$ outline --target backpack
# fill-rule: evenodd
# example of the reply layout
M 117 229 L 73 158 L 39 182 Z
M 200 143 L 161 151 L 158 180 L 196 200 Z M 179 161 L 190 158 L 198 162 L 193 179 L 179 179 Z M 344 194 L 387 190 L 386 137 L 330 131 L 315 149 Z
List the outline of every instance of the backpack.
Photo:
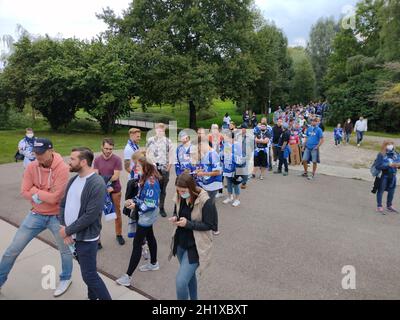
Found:
M 380 175 L 381 171 L 382 170 L 379 170 L 376 168 L 377 160 L 376 158 L 370 169 L 370 172 L 373 177 L 378 177 Z

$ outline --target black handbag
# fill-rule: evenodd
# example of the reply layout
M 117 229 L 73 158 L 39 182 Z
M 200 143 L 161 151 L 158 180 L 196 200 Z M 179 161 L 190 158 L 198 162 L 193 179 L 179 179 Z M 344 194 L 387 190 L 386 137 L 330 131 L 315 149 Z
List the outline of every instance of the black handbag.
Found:
M 15 158 L 15 162 L 22 161 L 24 160 L 25 156 L 19 152 L 19 151 L 18 149 L 14 157 Z

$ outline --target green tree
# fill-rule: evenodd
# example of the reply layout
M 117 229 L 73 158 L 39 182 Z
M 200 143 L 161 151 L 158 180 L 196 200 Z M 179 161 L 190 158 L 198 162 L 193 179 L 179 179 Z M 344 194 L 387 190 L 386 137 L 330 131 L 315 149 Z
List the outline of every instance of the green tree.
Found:
M 233 0 L 226 1 L 174 0 L 163 1 L 159 0 L 152 1 L 138 0 L 131 3 L 130 7 L 125 11 L 122 17 L 117 17 L 112 10 L 106 9 L 100 16 L 109 26 L 108 34 L 121 35 L 133 40 L 140 48 L 141 55 L 138 61 L 146 68 L 146 72 L 139 75 L 137 82 L 137 91 L 142 103 L 156 103 L 165 102 L 174 104 L 183 101 L 189 104 L 190 114 L 189 125 L 192 129 L 196 127 L 196 109 L 207 107 L 220 90 L 222 77 L 217 76 L 226 66 L 225 61 L 246 63 L 247 57 L 245 53 L 249 35 L 253 30 L 253 14 L 251 10 L 252 0 L 239 1 Z M 237 83 L 235 87 L 239 88 L 241 84 Z
M 40 111 L 50 124 L 51 128 L 55 130 L 70 123 L 74 116 L 82 96 L 84 89 L 82 80 L 84 75 L 81 55 L 83 43 L 74 39 L 69 39 L 62 41 L 51 40 L 48 36 L 33 41 L 27 37 L 24 37 L 14 45 L 15 51 L 9 58 L 2 75 L 4 85 L 7 91 L 7 100 L 21 111 L 29 100 L 35 109 Z
M 360 43 L 359 53 L 368 56 L 376 56 L 380 49 L 381 41 L 380 34 L 382 26 L 381 20 L 379 18 L 380 12 L 382 8 L 383 4 L 383 0 L 363 0 L 358 2 L 356 6 L 356 23 L 354 33 L 359 36 L 357 37 L 361 40 Z
M 327 72 L 328 60 L 333 51 L 333 42 L 336 35 L 339 30 L 338 24 L 333 17 L 328 18 L 320 18 L 314 26 L 313 24 L 309 37 L 309 41 L 307 46 L 307 50 L 310 57 L 315 72 L 317 85 L 317 95 L 324 96 L 325 87 L 323 85 L 323 80 Z
M 314 71 L 309 57 L 303 48 L 299 47 L 295 48 L 290 48 L 289 51 L 293 62 L 294 76 L 291 82 L 290 98 L 290 102 L 294 104 L 301 103 L 305 104 L 313 100 L 314 100 L 316 92 L 316 79 Z
M 396 0 L 385 0 L 383 6 L 381 6 L 379 13 L 379 19 L 382 26 L 380 32 L 381 44 L 380 51 L 380 55 L 385 61 L 389 61 L 400 60 L 400 2 Z
M 124 41 L 117 38 L 111 37 L 106 41 L 100 39 L 92 41 L 85 52 L 85 60 L 88 66 L 85 70 L 84 85 L 86 92 L 84 105 L 87 112 L 95 118 L 99 122 L 103 132 L 109 133 L 115 130 L 115 121 L 121 116 L 127 115 L 131 109 L 130 102 L 134 88 L 134 76 L 130 73 L 129 60 L 136 56 L 133 43 Z

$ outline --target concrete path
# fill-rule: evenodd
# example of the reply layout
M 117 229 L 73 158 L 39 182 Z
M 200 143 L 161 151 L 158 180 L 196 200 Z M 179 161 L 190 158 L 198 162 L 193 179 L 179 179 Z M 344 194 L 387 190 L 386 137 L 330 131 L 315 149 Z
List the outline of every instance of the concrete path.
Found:
M 308 181 L 298 176 L 298 172 L 291 168 L 289 177 L 268 174 L 264 181 L 252 180 L 246 190 L 242 191 L 240 208 L 222 204 L 222 199 L 217 201 L 221 235 L 214 238 L 213 263 L 199 282 L 199 298 L 204 299 L 398 299 L 400 295 L 400 236 L 400 216 L 395 214 L 379 215 L 375 212 L 375 196 L 370 193 L 371 182 L 345 178 L 357 178 L 356 172 L 361 172 L 344 163 L 339 169 L 327 160 L 329 154 L 322 152 L 322 164 L 315 181 Z M 137 270 L 132 278 L 134 287 L 158 299 L 175 299 L 175 277 L 178 267 L 177 258 L 167 261 L 172 226 L 161 216 L 155 226 L 155 232 L 158 243 L 158 259 L 161 267 L 159 271 L 142 273 Z M 0 182 L 0 197 L 2 204 L 0 215 L 18 224 L 25 217 L 30 205 L 19 197 L 19 192 L 22 169 L 21 163 L 0 165 L 0 173 L 3 178 Z M 98 268 L 115 277 L 126 272 L 132 248 L 131 241 L 121 247 L 116 243 L 113 222 L 104 222 L 102 234 L 103 249 L 98 254 Z M 356 290 L 346 290 L 342 289 L 342 267 L 352 265 L 356 271 Z M 172 174 L 168 188 L 166 208 L 170 216 L 173 208 L 171 199 L 174 192 L 173 182 L 175 178 Z M 398 191 L 393 205 L 400 207 Z M 45 232 L 42 236 L 52 242 L 52 235 Z M 122 186 L 126 185 L 127 175 L 123 173 Z M 127 219 L 123 217 L 124 231 L 126 235 Z M 324 175 L 330 171 L 333 176 Z M 366 170 L 362 176 L 367 178 Z M 370 157 L 376 157 L 374 151 Z M 324 148 L 331 148 L 328 143 Z
M 53 268 L 57 271 L 55 272 L 57 284 L 61 264 L 59 252 L 51 246 L 44 242 L 38 239 L 34 239 L 26 248 L 18 258 L 7 281 L 0 292 L 0 300 L 50 300 L 54 299 L 61 300 L 83 300 L 87 299 L 87 288 L 82 280 L 79 265 L 74 259 L 73 281 L 70 287 L 66 293 L 60 297 L 56 298 L 53 297 L 53 289 L 47 287 L 52 284 L 47 276 L 51 275 Z M 114 280 L 102 274 L 101 276 L 114 300 L 142 300 L 147 298 L 140 294 L 127 288 L 115 285 Z M 12 240 L 17 230 L 14 226 L 0 219 L 0 232 L 1 236 L 0 243 L 0 250 L 1 254 L 5 251 L 8 245 Z M 44 289 L 41 283 L 45 284 Z

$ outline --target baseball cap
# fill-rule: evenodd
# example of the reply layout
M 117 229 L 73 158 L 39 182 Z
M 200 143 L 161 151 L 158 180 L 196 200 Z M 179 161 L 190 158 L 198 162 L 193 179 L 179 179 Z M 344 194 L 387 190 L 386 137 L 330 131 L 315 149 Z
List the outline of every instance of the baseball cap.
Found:
M 284 129 L 288 129 L 289 128 L 289 124 L 288 123 L 284 123 L 283 126 Z
M 51 141 L 49 139 L 43 138 L 37 138 L 34 143 L 33 149 L 32 151 L 40 155 L 50 149 L 53 149 L 53 145 Z

